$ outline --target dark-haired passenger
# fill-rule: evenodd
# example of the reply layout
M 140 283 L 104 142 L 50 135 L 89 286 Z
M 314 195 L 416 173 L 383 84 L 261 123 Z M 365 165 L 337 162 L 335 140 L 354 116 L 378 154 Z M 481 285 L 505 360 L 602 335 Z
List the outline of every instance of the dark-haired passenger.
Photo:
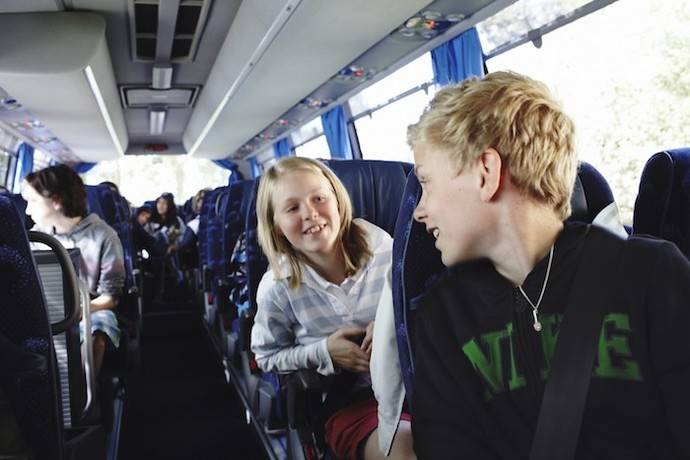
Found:
M 168 252 L 173 252 L 177 249 L 175 245 L 180 235 L 184 234 L 186 227 L 183 220 L 177 214 L 177 208 L 172 194 L 168 193 L 163 193 L 156 201 L 156 206 L 155 211 L 151 216 L 150 220 L 146 226 L 147 231 L 158 238 L 163 238 L 170 246 Z
M 163 193 L 156 201 L 156 205 L 150 220 L 145 228 L 154 238 L 156 247 L 167 247 L 164 251 L 165 257 L 160 257 L 153 260 L 153 271 L 156 278 L 155 299 L 161 300 L 166 289 L 166 280 L 174 280 L 179 283 L 183 277 L 177 252 L 181 237 L 187 228 L 184 222 L 177 214 L 177 208 L 175 204 L 173 195 L 169 193 Z
M 99 373 L 106 348 L 119 348 L 120 332 L 114 311 L 125 282 L 125 271 L 122 245 L 115 230 L 109 226 L 96 214 L 87 214 L 85 187 L 81 179 L 69 166 L 57 165 L 28 174 L 21 192 L 27 203 L 26 213 L 36 222 L 37 229 L 54 236 L 67 248 L 79 248 L 82 256 L 82 272 L 86 277 L 91 298 L 90 306 L 91 316 L 91 332 L 93 336 L 93 354 L 96 374 Z M 82 320 L 79 327 L 84 334 Z

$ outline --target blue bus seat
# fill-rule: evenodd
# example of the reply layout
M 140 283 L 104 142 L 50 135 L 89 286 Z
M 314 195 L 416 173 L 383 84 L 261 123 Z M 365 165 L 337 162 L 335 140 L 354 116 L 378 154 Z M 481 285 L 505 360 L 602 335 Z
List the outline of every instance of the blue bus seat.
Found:
M 122 245 L 126 278 L 122 294 L 119 299 L 116 311 L 123 336 L 121 342 L 124 346 L 120 347 L 117 352 L 104 361 L 104 369 L 117 373 L 121 371 L 138 369 L 140 362 L 140 344 L 139 340 L 142 326 L 142 301 L 143 293 L 139 290 L 142 283 L 136 277 L 139 270 L 135 263 L 137 251 L 134 243 L 133 228 L 129 206 L 124 198 L 118 193 L 106 185 L 85 185 L 89 212 L 95 213 L 116 231 Z
M 4 281 L 0 285 L 0 362 L 0 388 L 9 399 L 16 419 L 26 441 L 34 451 L 39 459 L 59 459 L 63 457 L 62 415 L 58 403 L 58 384 L 52 336 L 40 283 L 21 216 L 7 194 L 0 194 L 0 226 L 4 229 L 0 234 L 0 275 Z
M 690 257 L 690 149 L 676 149 L 657 153 L 648 160 L 643 170 L 640 183 L 639 190 L 634 209 L 633 230 L 634 234 L 647 234 L 674 242 L 686 257 Z
M 243 300 L 246 295 L 246 284 L 244 240 L 245 223 L 250 201 L 253 184 L 254 180 L 244 180 L 231 183 L 228 187 L 228 192 L 221 206 L 221 211 L 223 222 L 222 258 L 223 262 L 222 270 L 223 274 L 216 297 L 218 299 L 219 311 L 221 318 L 221 339 L 226 356 L 232 361 L 236 361 L 238 356 L 240 339 L 239 330 L 239 311 L 246 309 L 247 300 Z
M 402 374 L 408 400 L 411 404 L 413 397 L 414 353 L 414 319 L 416 307 L 415 302 L 437 279 L 445 273 L 445 268 L 441 262 L 440 252 L 435 248 L 434 238 L 426 232 L 425 226 L 413 220 L 413 213 L 421 196 L 421 186 L 413 172 L 408 177 L 394 235 L 392 283 L 397 342 Z M 571 200 L 572 212 L 569 221 L 591 222 L 602 210 L 614 202 L 610 187 L 602 175 L 590 164 L 582 162 L 579 167 Z

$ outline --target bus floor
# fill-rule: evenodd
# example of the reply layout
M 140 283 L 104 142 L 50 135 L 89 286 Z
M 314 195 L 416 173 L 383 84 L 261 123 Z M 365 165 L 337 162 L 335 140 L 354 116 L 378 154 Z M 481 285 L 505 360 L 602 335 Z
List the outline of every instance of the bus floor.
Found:
M 126 397 L 118 458 L 122 460 L 153 459 L 262 459 L 266 456 L 253 428 L 245 423 L 245 411 L 233 386 L 226 383 L 221 365 L 203 335 L 200 312 L 169 301 L 165 306 L 158 305 L 157 311 L 144 315 L 142 342 L 142 365 L 138 373 L 127 380 Z

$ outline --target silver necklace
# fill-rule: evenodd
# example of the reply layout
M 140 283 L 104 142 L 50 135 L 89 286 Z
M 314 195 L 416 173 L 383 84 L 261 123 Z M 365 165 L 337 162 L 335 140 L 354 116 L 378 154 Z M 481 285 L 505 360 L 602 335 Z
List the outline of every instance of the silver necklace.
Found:
M 532 308 L 533 309 L 532 313 L 534 321 L 533 327 L 536 332 L 540 332 L 542 329 L 542 325 L 538 319 L 538 310 L 544 295 L 545 291 L 548 281 L 552 264 L 554 250 L 554 246 L 553 244 L 550 250 L 548 263 L 545 277 L 544 281 L 539 298 L 538 299 L 536 305 L 531 301 L 523 289 L 521 284 L 518 286 L 519 290 Z

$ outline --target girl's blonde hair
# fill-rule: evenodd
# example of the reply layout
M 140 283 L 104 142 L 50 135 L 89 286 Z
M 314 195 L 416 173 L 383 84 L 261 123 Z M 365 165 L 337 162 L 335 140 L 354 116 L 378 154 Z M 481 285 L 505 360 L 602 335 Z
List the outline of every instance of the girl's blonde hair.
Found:
M 510 72 L 494 72 L 481 79 L 471 78 L 456 86 L 447 87 L 438 91 L 418 122 L 408 127 L 408 143 L 413 149 L 417 143 L 434 146 L 450 157 L 460 171 L 474 160 L 490 146 L 498 151 L 511 177 L 516 184 L 536 199 L 552 206 L 561 219 L 565 220 L 571 213 L 570 201 L 577 171 L 577 158 L 574 146 L 574 125 L 545 85 L 525 76 Z
M 275 212 L 273 200 L 277 183 L 285 174 L 296 171 L 307 171 L 325 177 L 329 182 L 336 197 L 341 224 L 337 239 L 338 245 L 337 250 L 341 251 L 345 264 L 346 272 L 349 276 L 355 273 L 367 263 L 372 254 L 366 240 L 366 233 L 362 228 L 352 223 L 352 206 L 348 193 L 339 179 L 327 166 L 318 161 L 306 158 L 296 157 L 288 157 L 281 160 L 271 167 L 261 178 L 258 190 L 256 206 L 258 224 L 257 229 L 259 242 L 276 277 L 280 277 L 280 259 L 282 255 L 286 256 L 291 269 L 290 288 L 295 289 L 301 284 L 302 278 L 300 262 L 308 263 L 306 257 L 293 248 L 285 236 L 278 233 L 274 220 Z

